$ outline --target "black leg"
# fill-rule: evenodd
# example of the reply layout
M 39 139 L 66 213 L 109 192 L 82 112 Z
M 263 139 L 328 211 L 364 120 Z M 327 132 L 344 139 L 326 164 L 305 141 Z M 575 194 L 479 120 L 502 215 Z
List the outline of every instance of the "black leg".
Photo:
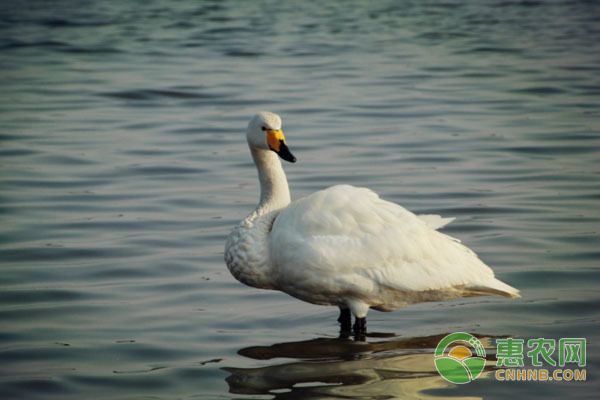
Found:
M 357 318 L 355 319 L 354 330 L 354 336 L 355 340 L 360 341 L 365 341 L 366 339 L 367 328 L 366 321 L 366 317 L 362 318 Z
M 340 314 L 337 321 L 340 323 L 340 338 L 347 338 L 350 336 L 352 321 L 351 317 L 351 313 L 349 309 L 346 309 L 340 308 Z

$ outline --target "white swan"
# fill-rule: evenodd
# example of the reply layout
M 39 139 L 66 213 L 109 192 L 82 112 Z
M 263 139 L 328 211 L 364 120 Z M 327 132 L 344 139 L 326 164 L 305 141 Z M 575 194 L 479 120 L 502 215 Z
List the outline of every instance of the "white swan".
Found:
M 434 215 L 416 215 L 398 205 L 381 199 L 369 189 L 344 185 L 332 186 L 291 203 L 287 180 L 278 157 L 291 162 L 297 161 L 286 146 L 280 116 L 269 112 L 261 112 L 252 118 L 247 129 L 247 139 L 253 159 L 257 167 L 260 184 L 260 201 L 256 209 L 235 227 L 227 239 L 224 253 L 227 266 L 234 277 L 243 283 L 258 288 L 279 290 L 299 299 L 315 304 L 339 306 L 342 331 L 350 331 L 351 313 L 356 317 L 354 329 L 356 335 L 366 335 L 366 316 L 369 308 L 388 312 L 417 302 L 446 300 L 459 297 L 497 294 L 514 298 L 519 297 L 519 291 L 495 278 L 492 270 L 458 240 L 436 230 L 454 220 Z

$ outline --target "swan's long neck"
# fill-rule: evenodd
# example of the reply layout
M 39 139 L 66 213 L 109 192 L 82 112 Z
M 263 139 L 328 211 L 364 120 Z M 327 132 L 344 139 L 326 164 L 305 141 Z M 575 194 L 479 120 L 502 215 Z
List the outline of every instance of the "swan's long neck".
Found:
M 260 201 L 256 209 L 257 216 L 263 215 L 270 212 L 279 210 L 287 206 L 290 202 L 290 194 L 286 176 L 276 153 L 269 150 L 251 148 L 251 153 L 256 166 L 258 170 L 260 185 Z
M 257 167 L 260 183 L 260 201 L 255 211 L 251 213 L 232 231 L 227 240 L 225 250 L 225 260 L 229 269 L 235 278 L 248 285 L 266 289 L 275 289 L 277 285 L 277 269 L 271 262 L 268 238 L 274 221 L 281 209 L 286 207 L 290 202 L 290 195 L 287 180 L 277 155 L 271 151 L 251 148 L 252 156 Z

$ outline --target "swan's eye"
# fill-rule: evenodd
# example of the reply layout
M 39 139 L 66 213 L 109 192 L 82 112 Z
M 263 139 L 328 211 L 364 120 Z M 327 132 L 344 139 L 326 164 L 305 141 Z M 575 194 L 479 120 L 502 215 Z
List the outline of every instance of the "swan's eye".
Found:
M 268 129 L 264 126 L 261 127 L 262 131 L 266 131 Z

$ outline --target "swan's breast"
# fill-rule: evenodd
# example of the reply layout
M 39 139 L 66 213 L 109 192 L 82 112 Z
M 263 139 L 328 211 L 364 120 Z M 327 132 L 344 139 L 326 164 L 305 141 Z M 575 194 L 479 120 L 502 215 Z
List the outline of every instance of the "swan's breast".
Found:
M 268 230 L 262 223 L 256 223 L 244 221 L 233 229 L 226 241 L 224 256 L 226 264 L 229 270 L 234 277 L 241 282 L 247 285 L 259 288 L 268 289 L 275 289 L 277 276 L 276 272 L 271 263 L 269 255 Z

